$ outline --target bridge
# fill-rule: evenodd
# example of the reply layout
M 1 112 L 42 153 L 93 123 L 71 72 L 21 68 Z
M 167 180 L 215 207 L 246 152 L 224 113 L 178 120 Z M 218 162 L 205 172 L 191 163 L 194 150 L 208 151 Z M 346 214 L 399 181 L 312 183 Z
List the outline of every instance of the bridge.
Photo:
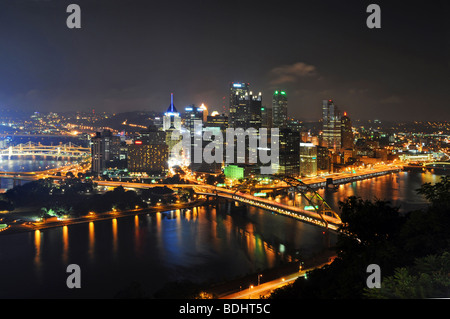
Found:
M 450 162 L 431 162 L 433 163 L 428 163 L 424 165 L 425 168 L 430 169 L 445 169 L 443 170 L 449 169 L 450 171 Z
M 373 169 L 362 170 L 357 173 L 340 173 L 334 174 L 324 177 L 314 177 L 301 180 L 286 176 L 272 176 L 272 179 L 278 182 L 268 185 L 258 185 L 256 178 L 251 178 L 236 188 L 231 189 L 204 184 L 199 184 L 198 182 L 187 184 L 152 184 L 137 182 L 113 181 L 96 181 L 98 186 L 116 187 L 121 186 L 128 189 L 142 189 L 166 186 L 173 189 L 188 188 L 192 188 L 196 194 L 223 198 L 244 204 L 260 208 L 270 212 L 293 218 L 303 222 L 324 228 L 333 231 L 339 231 L 342 222 L 338 214 L 332 210 L 326 202 L 315 190 L 317 188 L 325 187 L 331 178 L 333 185 L 382 175 L 400 171 L 402 167 L 389 165 Z M 288 189 L 296 194 L 300 195 L 306 200 L 309 205 L 302 207 L 298 207 L 281 203 L 257 196 L 262 189 Z M 39 172 L 20 173 L 14 172 L 1 172 L 0 177 L 13 177 L 33 180 L 48 177 L 64 180 L 65 176 L 54 176 L 54 173 L 62 168 Z M 74 167 L 69 169 L 76 169 L 76 164 Z
M 307 201 L 308 205 L 303 208 L 284 204 L 255 195 L 258 193 L 251 194 L 240 191 L 244 189 L 251 192 L 254 188 L 248 186 L 256 179 L 249 179 L 237 188 L 232 190 L 225 188 L 207 185 L 198 185 L 194 186 L 195 193 L 200 195 L 220 197 L 256 207 L 278 214 L 293 218 L 306 223 L 325 228 L 325 229 L 338 232 L 342 223 L 341 219 L 337 213 L 333 211 L 323 198 L 312 188 L 298 179 L 286 176 L 280 177 L 280 176 L 275 177 L 284 181 L 288 186 L 292 190 L 297 194 L 301 195 Z
M 16 172 L 0 171 L 0 178 L 9 179 L 14 180 L 14 186 L 17 180 L 20 184 L 20 181 L 34 181 L 47 178 L 51 178 L 56 180 L 61 179 L 65 179 L 68 172 L 72 172 L 76 177 L 78 173 L 85 173 L 88 169 L 88 164 L 87 166 L 83 163 L 77 163 L 59 167 L 40 171 L 28 172 Z
M 19 144 L 15 146 L 9 146 L 8 148 L 0 149 L 0 159 L 7 156 L 9 160 L 13 156 L 43 156 L 64 157 L 81 158 L 90 155 L 91 149 L 73 144 L 70 142 L 66 144 L 52 145 L 45 145 L 29 142 L 25 144 Z
M 319 194 L 302 182 L 293 178 L 285 177 L 283 179 L 300 194 L 306 199 L 309 204 L 307 208 L 302 208 L 280 203 L 242 192 L 244 186 L 232 189 L 205 184 L 192 183 L 190 184 L 153 184 L 134 182 L 106 181 L 96 181 L 98 186 L 115 187 L 121 186 L 127 189 L 145 189 L 155 187 L 166 187 L 174 189 L 192 188 L 197 195 L 202 195 L 225 199 L 256 207 L 278 214 L 293 218 L 297 220 L 337 232 L 342 223 L 339 217 L 322 198 Z M 306 187 L 302 190 L 299 186 Z
M 450 172 L 450 162 L 429 162 L 431 163 L 413 164 L 404 165 L 404 169 L 406 170 L 427 171 L 446 172 Z

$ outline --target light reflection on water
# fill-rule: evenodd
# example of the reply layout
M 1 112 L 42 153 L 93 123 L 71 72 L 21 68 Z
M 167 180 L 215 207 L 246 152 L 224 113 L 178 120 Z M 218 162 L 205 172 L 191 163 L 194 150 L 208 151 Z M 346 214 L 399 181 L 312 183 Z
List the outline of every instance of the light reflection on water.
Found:
M 0 292 L 0 298 L 29 297 L 52 298 L 76 297 L 89 298 L 109 298 L 134 281 L 140 282 L 148 293 L 153 293 L 162 287 L 167 281 L 190 280 L 195 282 L 220 281 L 237 277 L 314 255 L 335 242 L 335 237 L 327 238 L 320 228 L 255 208 L 239 209 L 233 204 L 222 204 L 216 208 L 212 206 L 130 216 L 28 233 L 0 236 L 0 272 L 10 274 L 3 277 Z M 360 196 L 366 199 L 390 199 L 394 205 L 400 204 L 405 209 L 427 204 L 415 191 L 423 182 L 436 182 L 438 177 L 428 174 L 401 173 L 342 185 L 336 192 L 322 190 L 318 191 L 335 209 L 339 202 L 352 195 Z M 65 284 L 67 278 L 66 267 L 72 263 L 79 264 L 82 274 L 82 289 L 68 289 Z M 281 201 L 293 201 L 292 197 L 277 197 Z M 302 203 L 296 197 L 297 205 Z
M 27 156 L 25 157 L 14 157 L 10 160 L 6 157 L 0 157 L 0 172 L 25 172 L 42 171 L 69 165 L 73 162 L 68 158 L 61 158 L 57 159 L 53 157 L 41 156 Z M 10 189 L 17 185 L 20 185 L 27 182 L 25 181 L 8 179 L 3 178 L 2 179 L 0 175 L 1 180 L 0 189 Z
M 350 183 L 339 185 L 336 191 L 321 189 L 317 191 L 334 210 L 339 211 L 339 202 L 344 201 L 349 197 L 353 196 L 360 197 L 366 200 L 380 200 L 389 201 L 393 206 L 400 207 L 400 211 L 407 211 L 428 205 L 426 199 L 421 195 L 417 193 L 417 189 L 424 183 L 435 183 L 440 180 L 440 176 L 429 173 L 430 172 L 420 174 L 407 172 L 402 172 L 395 174 L 389 174 L 375 178 L 357 181 Z M 302 196 L 278 196 L 275 200 L 278 202 L 282 202 L 300 207 L 303 207 L 309 204 Z

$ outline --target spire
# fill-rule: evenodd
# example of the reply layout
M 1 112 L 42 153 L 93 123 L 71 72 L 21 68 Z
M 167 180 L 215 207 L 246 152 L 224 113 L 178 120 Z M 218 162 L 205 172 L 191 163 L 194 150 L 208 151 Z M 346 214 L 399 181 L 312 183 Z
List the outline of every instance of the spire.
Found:
M 171 103 L 168 109 L 167 108 L 167 112 L 174 113 L 178 113 L 178 112 L 173 103 L 173 93 L 171 93 Z

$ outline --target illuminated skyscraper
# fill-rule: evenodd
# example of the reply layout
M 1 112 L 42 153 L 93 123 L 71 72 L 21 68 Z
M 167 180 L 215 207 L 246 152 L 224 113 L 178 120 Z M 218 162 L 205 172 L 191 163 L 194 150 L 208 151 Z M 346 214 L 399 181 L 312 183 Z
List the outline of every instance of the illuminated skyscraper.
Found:
M 261 119 L 262 97 L 261 93 L 254 95 L 252 91 L 249 90 L 249 83 L 236 83 L 232 82 L 230 88 L 230 101 L 228 125 L 233 128 L 241 128 L 246 129 L 251 127 L 257 129 L 261 128 L 262 123 Z
M 165 175 L 168 169 L 168 147 L 166 144 L 156 143 L 148 143 L 148 141 L 137 140 L 132 144 L 128 145 L 128 170 L 132 173 L 144 173 L 150 175 Z
M 202 104 L 199 108 L 199 110 L 201 110 L 203 115 L 202 118 L 203 122 L 206 122 L 207 120 L 208 114 L 208 110 L 206 106 L 202 103 Z
M 195 126 L 196 121 L 202 123 L 204 122 L 204 118 L 203 109 L 199 108 L 194 105 L 189 105 L 191 106 L 185 107 L 184 120 L 184 127 L 190 132 L 191 136 L 194 136 L 194 132 Z
M 341 119 L 341 143 L 342 149 L 353 149 L 354 145 L 353 144 L 353 139 L 352 124 L 350 118 L 348 117 L 346 112 L 344 112 L 344 116 Z
M 300 162 L 299 153 L 300 149 L 299 146 L 301 145 L 300 140 L 300 134 L 287 128 L 280 128 L 279 133 L 279 161 L 278 159 L 279 167 L 277 174 L 291 176 L 298 176 L 300 172 Z
M 166 133 L 166 145 L 168 146 L 169 160 L 169 167 L 181 164 L 181 158 L 180 154 L 174 154 L 172 151 L 174 147 L 181 139 L 181 119 L 180 114 L 175 107 L 173 101 L 173 93 L 171 93 L 171 103 L 168 108 L 163 118 L 163 129 Z
M 165 131 L 173 127 L 173 129 L 180 131 L 181 129 L 181 119 L 180 114 L 175 107 L 173 101 L 173 93 L 171 93 L 171 103 L 168 108 L 163 118 L 163 130 Z
M 229 116 L 228 123 L 230 127 L 236 127 L 235 123 L 237 119 L 237 111 L 240 106 L 240 99 L 247 94 L 248 96 L 249 90 L 249 83 L 233 82 L 230 84 L 230 88 L 229 111 Z
M 300 149 L 299 153 L 300 157 L 300 175 L 306 177 L 317 176 L 317 166 L 318 162 L 317 157 L 317 146 L 311 143 L 300 143 Z
M 92 143 L 91 150 L 91 171 L 96 174 L 102 174 L 113 163 L 120 159 L 120 137 L 113 135 L 111 131 L 105 130 L 101 132 L 97 132 L 95 137 L 92 138 L 91 143 Z
M 262 123 L 261 127 L 266 128 L 272 128 L 273 126 L 272 108 L 270 107 L 265 106 L 261 107 L 261 117 Z
M 280 90 L 276 90 L 273 95 L 272 104 L 272 111 L 273 115 L 272 117 L 273 127 L 276 128 L 283 128 L 287 127 L 287 96 L 285 91 Z
M 334 151 L 338 151 L 341 147 L 341 118 L 339 110 L 332 100 L 323 100 L 322 108 L 323 132 L 323 146 L 333 149 Z

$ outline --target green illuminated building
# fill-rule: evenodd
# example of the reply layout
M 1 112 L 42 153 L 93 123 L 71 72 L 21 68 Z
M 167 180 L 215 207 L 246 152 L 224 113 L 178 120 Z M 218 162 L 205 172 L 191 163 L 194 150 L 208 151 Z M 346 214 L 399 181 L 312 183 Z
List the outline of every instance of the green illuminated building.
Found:
M 224 174 L 226 178 L 239 180 L 244 178 L 244 169 L 245 168 L 234 165 L 229 165 L 224 168 Z

